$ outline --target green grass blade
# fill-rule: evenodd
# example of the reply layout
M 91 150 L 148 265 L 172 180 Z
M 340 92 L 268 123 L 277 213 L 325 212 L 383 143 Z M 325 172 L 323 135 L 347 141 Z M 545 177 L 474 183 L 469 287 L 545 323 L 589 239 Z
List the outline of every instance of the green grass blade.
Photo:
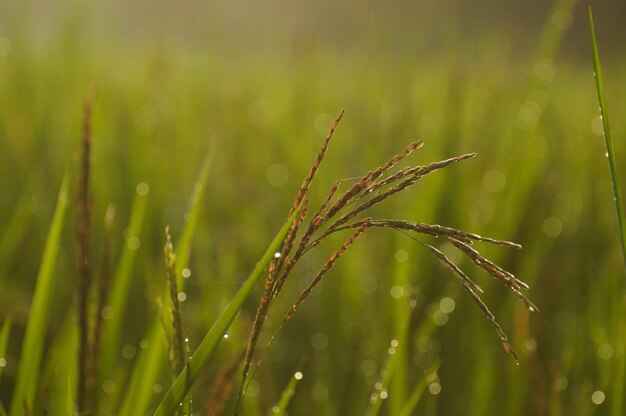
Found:
M 289 382 L 281 394 L 279 401 L 272 409 L 272 414 L 278 416 L 284 415 L 287 408 L 291 400 L 295 393 L 295 389 L 297 384 L 302 377 L 302 373 L 296 372 L 291 378 Z
M 148 345 L 146 349 L 141 352 L 137 359 L 137 362 L 132 372 L 130 384 L 123 399 L 119 414 L 121 416 L 129 416 L 146 413 L 154 395 L 152 388 L 158 377 L 163 364 L 166 347 L 163 337 L 161 325 L 159 319 L 153 319 L 150 326 L 148 334 L 146 338 Z
M 407 337 L 411 316 L 412 309 L 406 305 L 403 317 L 401 323 L 396 329 L 396 337 L 392 342 L 389 351 L 391 351 L 386 363 L 381 371 L 381 376 L 377 384 L 381 388 L 376 388 L 370 400 L 370 406 L 366 414 L 369 416 L 377 416 L 380 411 L 384 397 L 381 396 L 382 391 L 386 391 L 398 365 L 404 364 L 398 362 L 400 356 L 398 353 L 399 350 L 406 350 Z
M 623 204 L 622 202 L 619 183 L 612 137 L 609 119 L 608 109 L 599 56 L 591 7 L 590 5 L 588 9 L 592 44 L 594 72 L 598 97 L 603 124 L 605 143 L 610 172 L 611 182 L 618 222 L 620 242 L 622 250 L 622 256 L 626 274 L 626 232 L 625 225 L 626 223 Z
M 130 291 L 133 274 L 132 273 L 137 251 L 136 240 L 140 235 L 146 209 L 148 192 L 147 185 L 141 183 L 137 188 L 137 193 L 132 207 L 127 239 L 122 252 L 121 257 L 111 283 L 111 288 L 107 302 L 113 313 L 110 319 L 103 321 L 101 355 L 100 362 L 102 366 L 100 375 L 102 379 L 110 378 L 120 350 L 120 335 L 124 323 L 127 318 L 124 312 Z
M 54 289 L 54 273 L 58 257 L 65 214 L 68 203 L 68 192 L 70 180 L 70 175 L 66 172 L 58 196 L 58 200 L 50 229 L 47 238 L 30 311 L 20 358 L 15 389 L 10 412 L 11 416 L 24 415 L 24 402 L 31 408 L 34 400 L 37 383 L 39 379 L 38 374 L 43 352 L 45 334 L 48 321 L 48 312 Z
M 17 204 L 6 229 L 2 233 L 2 238 L 0 241 L 0 281 L 7 278 L 6 271 L 9 264 L 20 244 L 27 232 L 28 227 L 32 220 L 32 212 L 29 207 L 33 193 L 32 186 L 27 185 L 24 190 Z
M 625 223 L 626 223 L 619 182 L 609 118 L 607 103 L 603 80 L 591 6 L 589 6 L 588 11 L 593 57 L 594 70 L 596 87 L 603 125 L 604 135 L 613 195 L 617 217 L 623 264 L 626 278 L 626 234 Z M 612 386 L 613 390 L 611 406 L 612 415 L 623 415 L 623 402 L 626 368 L 626 359 L 622 353 L 615 358 Z M 612 291 L 615 298 L 612 302 L 613 310 L 611 314 L 614 318 L 614 338 L 623 339 L 624 327 L 623 308 L 620 308 L 622 296 L 617 294 L 622 292 L 616 280 Z
M 189 205 L 189 210 L 187 214 L 187 220 L 180 238 L 176 245 L 177 280 L 177 286 L 182 289 L 184 284 L 183 278 L 181 273 L 184 268 L 188 266 L 191 251 L 192 243 L 200 216 L 202 206 L 201 202 L 209 175 L 213 157 L 212 145 L 208 152 L 198 176 L 197 180 L 194 186 Z
M 132 373 L 128 393 L 124 398 L 120 411 L 120 416 L 141 414 L 145 414 L 154 396 L 152 388 L 159 374 L 159 370 L 164 362 L 164 356 L 166 347 L 161 332 L 161 322 L 156 315 L 150 324 L 146 338 L 149 347 L 140 354 Z M 183 291 L 186 279 L 182 279 L 182 270 L 188 266 L 191 250 L 191 245 L 198 223 L 202 206 L 201 202 L 208 180 L 213 153 L 211 147 L 206 157 L 195 184 L 193 193 L 190 199 L 189 215 L 180 239 L 176 245 L 176 249 L 178 288 Z M 165 288 L 163 298 L 166 298 L 167 292 Z
M 159 405 L 154 415 L 162 416 L 174 414 L 180 403 L 199 375 L 205 369 L 228 328 L 250 294 L 274 255 L 281 245 L 291 225 L 299 213 L 297 208 L 279 231 L 256 266 L 243 285 L 235 295 L 217 319 L 194 353 L 188 364 L 183 371 L 177 378 Z
M 73 400 L 72 387 L 70 379 L 68 378 L 67 386 L 66 411 L 66 415 L 69 416 L 74 416 L 74 404 Z
M 430 375 L 437 371 L 441 363 L 440 360 L 435 360 L 429 367 L 426 371 L 423 376 L 417 384 L 410 397 L 406 404 L 398 416 L 410 416 L 414 414 L 414 410 L 425 390 L 427 384 L 427 380 Z
M 8 343 L 8 341 L 12 324 L 11 318 L 7 317 L 4 322 L 2 329 L 0 333 L 0 360 L 5 360 L 3 364 L 0 367 L 0 381 L 2 376 L 2 372 L 6 363 L 6 350 Z
M 62 415 L 67 413 L 68 404 L 68 381 L 72 392 L 76 391 L 77 386 L 79 341 L 78 328 L 76 320 L 76 309 L 74 304 L 69 304 L 61 325 L 52 338 L 46 353 L 45 365 L 42 365 L 41 378 L 46 381 L 45 410 L 52 415 Z M 31 409 L 31 414 L 37 413 Z M 43 411 L 43 409 L 34 409 L 38 411 Z

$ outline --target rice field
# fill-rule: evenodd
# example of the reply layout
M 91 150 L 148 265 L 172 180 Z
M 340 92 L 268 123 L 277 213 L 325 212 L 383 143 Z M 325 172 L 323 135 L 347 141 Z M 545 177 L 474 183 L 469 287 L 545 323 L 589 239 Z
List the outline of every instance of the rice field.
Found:
M 626 55 L 612 36 L 616 18 L 607 5 L 593 4 L 599 61 L 594 64 L 586 4 L 560 0 L 513 26 L 486 13 L 493 26 L 466 26 L 462 9 L 455 13 L 433 1 L 399 5 L 397 10 L 348 2 L 329 12 L 320 5 L 304 8 L 273 1 L 265 8 L 203 5 L 169 6 L 135 22 L 143 3 L 85 6 L 68 0 L 52 11 L 37 2 L 7 2 L 0 10 L 0 159 L 0 415 L 77 414 L 113 415 L 190 414 L 290 415 L 623 415 L 625 379 L 624 263 L 612 183 L 624 185 L 625 159 Z M 603 78 L 603 119 L 594 75 L 601 61 Z M 370 205 L 365 202 L 412 178 L 412 183 Z M 479 237 L 515 242 L 521 249 L 491 244 Z M 612 141 L 609 154 L 605 139 L 608 116 Z M 308 227 L 320 233 L 302 241 Z

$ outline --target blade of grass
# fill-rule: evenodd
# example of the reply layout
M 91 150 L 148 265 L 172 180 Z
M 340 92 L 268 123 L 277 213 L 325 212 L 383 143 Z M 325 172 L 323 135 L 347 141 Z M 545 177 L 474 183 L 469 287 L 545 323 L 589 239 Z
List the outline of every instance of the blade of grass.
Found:
M 68 379 L 67 386 L 66 411 L 66 415 L 69 416 L 74 416 L 74 407 L 72 389 L 71 383 L 69 377 Z
M 69 304 L 61 326 L 54 334 L 47 350 L 45 362 L 42 366 L 41 377 L 46 382 L 45 403 L 41 412 L 45 411 L 52 415 L 64 415 L 68 407 L 68 393 L 66 385 L 69 381 L 73 396 L 77 390 L 79 335 L 79 328 L 76 322 L 76 310 L 75 305 Z M 31 410 L 32 414 L 38 414 Z
M 370 399 L 370 405 L 366 414 L 369 416 L 377 416 L 385 398 L 382 394 L 383 391 L 386 391 L 398 366 L 405 364 L 398 361 L 400 356 L 397 354 L 399 350 L 406 350 L 406 345 L 412 309 L 407 305 L 404 312 L 404 316 L 401 321 L 401 324 L 396 328 L 395 332 L 396 338 L 391 341 L 391 345 L 388 350 L 389 356 L 381 371 L 381 377 L 377 383 Z
M 58 200 L 50 229 L 47 238 L 40 267 L 23 343 L 10 413 L 13 416 L 23 415 L 25 402 L 31 409 L 34 400 L 36 386 L 39 379 L 38 374 L 43 352 L 45 334 L 48 321 L 48 312 L 54 289 L 54 274 L 59 253 L 62 232 L 68 200 L 68 193 L 70 175 L 66 172 L 58 196 Z
M 626 231 L 625 226 L 626 222 L 618 179 L 618 175 L 609 118 L 608 109 L 602 74 L 598 49 L 591 7 L 590 5 L 588 9 L 593 55 L 593 62 L 597 93 L 603 125 L 606 149 L 610 172 L 612 189 L 618 223 L 620 242 L 622 250 L 622 256 L 626 275 Z
M 273 415 L 281 416 L 285 414 L 285 411 L 295 393 L 295 389 L 297 384 L 302 378 L 302 373 L 298 371 L 292 375 L 289 382 L 285 388 L 282 392 L 278 403 L 270 410 Z
M 146 184 L 137 185 L 137 191 L 131 212 L 130 222 L 127 231 L 127 240 L 115 273 L 112 280 L 109 295 L 106 303 L 108 308 L 111 308 L 112 314 L 111 318 L 102 322 L 102 329 L 100 355 L 101 370 L 100 375 L 100 381 L 111 378 L 120 349 L 120 334 L 126 318 L 125 311 L 131 285 L 133 268 L 137 252 L 136 240 L 140 236 L 147 204 L 147 196 L 149 191 Z
M 155 416 L 168 416 L 174 413 L 200 373 L 205 369 L 228 328 L 250 294 L 282 243 L 293 222 L 299 216 L 299 209 L 296 209 L 279 231 L 256 266 L 243 285 L 235 295 L 217 319 L 192 356 L 188 364 L 183 371 L 176 379 L 154 413 Z
M 8 341 L 12 324 L 11 318 L 7 317 L 4 322 L 2 329 L 0 333 L 0 360 L 5 360 L 3 363 L 5 365 L 0 365 L 0 380 L 1 380 L 3 369 L 6 364 L 6 350 L 8 343 Z
M 410 416 L 414 414 L 414 410 L 418 403 L 425 390 L 427 384 L 426 382 L 429 376 L 438 370 L 442 361 L 438 359 L 433 362 L 425 372 L 423 376 L 417 384 L 410 397 L 402 410 L 399 414 L 399 416 Z
M 213 144 L 211 144 L 195 184 L 193 190 L 189 203 L 189 209 L 185 226 L 179 240 L 176 244 L 176 255 L 177 263 L 176 274 L 178 279 L 177 284 L 178 288 L 184 287 L 182 271 L 188 265 L 191 252 L 192 243 L 200 216 L 202 206 L 201 202 L 208 179 L 213 158 Z
M 6 272 L 11 260 L 14 256 L 19 245 L 25 236 L 32 219 L 32 212 L 29 207 L 33 193 L 33 187 L 30 183 L 26 185 L 11 217 L 7 227 L 2 234 L 2 239 L 0 242 L 0 282 L 7 277 Z
M 603 125 L 606 153 L 608 160 L 613 196 L 617 218 L 620 243 L 625 276 L 626 278 L 626 234 L 625 223 L 626 223 L 619 182 L 609 118 L 608 109 L 601 68 L 599 54 L 591 6 L 589 4 L 588 13 L 592 46 L 594 73 L 597 93 Z M 626 359 L 623 354 L 619 354 L 616 358 L 615 369 L 612 385 L 613 389 L 611 408 L 613 415 L 623 415 L 623 400 L 626 370 Z M 623 308 L 621 307 L 622 299 L 619 281 L 615 280 L 612 292 L 614 297 L 611 303 L 613 310 L 611 314 L 614 318 L 614 332 L 616 340 L 623 339 L 624 327 Z
M 123 400 L 120 411 L 120 416 L 130 416 L 140 414 L 145 414 L 154 396 L 152 387 L 156 382 L 161 367 L 165 362 L 164 358 L 166 347 L 162 334 L 160 319 L 155 315 L 150 325 L 146 337 L 149 346 L 139 356 L 133 370 L 128 391 Z M 202 206 L 201 202 L 208 180 L 213 153 L 211 145 L 195 184 L 193 193 L 190 200 L 189 216 L 176 247 L 176 256 L 177 260 L 176 271 L 179 280 L 177 282 L 179 290 L 184 290 L 185 279 L 180 279 L 182 275 L 182 270 L 188 266 L 191 250 L 191 245 L 197 226 Z M 166 297 L 168 288 L 164 288 L 162 299 Z

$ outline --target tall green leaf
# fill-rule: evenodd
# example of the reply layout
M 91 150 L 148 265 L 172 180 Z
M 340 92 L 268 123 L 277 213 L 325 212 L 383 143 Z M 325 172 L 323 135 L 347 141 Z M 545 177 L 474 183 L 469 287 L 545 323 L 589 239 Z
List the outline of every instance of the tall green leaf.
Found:
M 4 322 L 0 334 L 0 360 L 4 360 L 4 362 L 0 364 L 0 379 L 1 381 L 2 372 L 6 363 L 6 350 L 8 343 L 8 341 L 12 324 L 11 318 L 7 317 Z
M 45 334 L 48 321 L 49 308 L 51 303 L 54 290 L 54 273 L 59 254 L 60 242 L 66 209 L 68 204 L 68 192 L 70 180 L 70 175 L 66 172 L 58 196 L 58 200 L 50 229 L 47 237 L 28 320 L 22 348 L 13 398 L 10 412 L 11 416 L 24 415 L 25 405 L 32 409 L 37 384 L 39 379 L 38 375 L 43 352 Z
M 279 401 L 272 409 L 272 414 L 277 416 L 281 416 L 287 413 L 285 412 L 291 400 L 295 393 L 295 389 L 297 384 L 302 378 L 302 373 L 298 371 L 293 375 L 291 377 L 289 382 L 282 392 Z
M 164 362 L 165 344 L 162 334 L 160 319 L 155 315 L 150 325 L 146 337 L 148 344 L 147 349 L 142 351 L 138 358 L 132 373 L 130 384 L 121 406 L 120 416 L 130 416 L 140 414 L 145 414 L 153 398 L 152 387 L 155 383 Z M 197 228 L 202 205 L 202 199 L 209 175 L 212 158 L 212 147 L 210 147 L 193 189 L 190 201 L 187 220 L 180 239 L 176 245 L 177 271 L 178 284 L 179 291 L 184 289 L 185 281 L 182 277 L 182 270 L 188 266 L 190 256 L 193 237 Z M 167 296 L 166 287 L 164 289 L 163 299 Z
M 100 375 L 101 379 L 107 379 L 111 377 L 120 349 L 120 338 L 121 330 L 126 318 L 125 311 L 130 291 L 133 274 L 132 273 L 137 252 L 137 243 L 140 236 L 145 214 L 149 189 L 146 184 L 137 185 L 137 191 L 131 212 L 130 222 L 127 230 L 126 241 L 116 270 L 111 283 L 111 287 L 106 305 L 112 312 L 110 319 L 103 320 L 101 355 L 100 362 L 102 366 Z
M 603 125 L 604 136 L 614 202 L 617 218 L 619 237 L 622 253 L 623 264 L 626 278 L 626 219 L 620 190 L 619 177 L 616 165 L 616 160 L 609 119 L 608 108 L 604 86 L 598 48 L 595 31 L 591 7 L 589 5 L 588 10 L 591 38 L 594 70 L 597 93 Z M 615 357 L 615 365 L 612 385 L 613 389 L 611 408 L 613 415 L 623 415 L 624 392 L 626 371 L 626 358 L 622 353 Z M 613 299 L 611 303 L 613 307 L 611 315 L 614 319 L 613 325 L 615 339 L 622 340 L 625 327 L 622 289 L 617 279 L 613 284 Z

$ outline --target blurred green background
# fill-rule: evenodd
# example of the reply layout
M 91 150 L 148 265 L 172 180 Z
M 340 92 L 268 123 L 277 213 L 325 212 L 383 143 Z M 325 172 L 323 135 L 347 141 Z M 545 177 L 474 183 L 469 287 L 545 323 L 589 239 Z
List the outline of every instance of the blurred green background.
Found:
M 572 0 L 534 1 L 297 2 L 274 0 L 266 2 L 33 1 L 7 0 L 0 7 L 0 321 L 10 314 L 14 323 L 0 382 L 0 402 L 10 404 L 24 330 L 43 248 L 64 170 L 73 164 L 80 137 L 82 102 L 94 83 L 97 89 L 93 129 L 94 221 L 98 237 L 107 203 L 118 206 L 113 241 L 113 265 L 131 238 L 125 233 L 138 183 L 149 184 L 148 205 L 133 268 L 133 280 L 122 343 L 116 369 L 128 375 L 164 281 L 162 228 L 170 224 L 175 240 L 179 237 L 198 170 L 210 150 L 213 162 L 192 253 L 183 312 L 193 348 L 246 277 L 283 221 L 329 125 L 342 107 L 347 111 L 311 191 L 313 207 L 320 203 L 336 179 L 355 177 L 385 161 L 412 140 L 423 139 L 426 145 L 409 159 L 417 165 L 473 151 L 479 157 L 431 175 L 411 190 L 375 209 L 376 216 L 442 224 L 523 244 L 522 252 L 480 245 L 481 251 L 528 283 L 539 312 L 530 314 L 507 292 L 445 245 L 441 246 L 486 290 L 486 299 L 521 357 L 519 366 L 503 349 L 489 324 L 447 270 L 419 245 L 401 234 L 379 229 L 365 235 L 335 267 L 295 317 L 276 333 L 283 314 L 342 239 L 330 239 L 294 271 L 265 328 L 257 357 L 263 360 L 247 393 L 244 414 L 265 416 L 298 366 L 304 374 L 287 412 L 292 415 L 364 415 L 386 362 L 390 342 L 404 336 L 403 318 L 410 309 L 412 320 L 380 414 L 396 415 L 434 359 L 442 362 L 436 378 L 430 378 L 415 415 L 563 415 L 616 414 L 624 385 L 624 275 L 593 76 L 586 5 Z M 593 2 L 619 169 L 626 174 L 626 48 L 626 7 L 618 0 Z M 42 392 L 64 382 L 56 378 L 55 346 L 63 345 L 64 323 L 75 308 L 74 230 L 70 212 L 59 260 L 41 381 Z M 200 415 L 215 372 L 244 348 L 261 286 L 220 346 L 219 358 L 193 391 L 195 408 Z M 165 370 L 153 390 L 156 404 L 171 381 Z M 124 381 L 114 386 L 112 396 L 124 389 Z M 270 337 L 278 333 L 270 349 L 265 349 Z

